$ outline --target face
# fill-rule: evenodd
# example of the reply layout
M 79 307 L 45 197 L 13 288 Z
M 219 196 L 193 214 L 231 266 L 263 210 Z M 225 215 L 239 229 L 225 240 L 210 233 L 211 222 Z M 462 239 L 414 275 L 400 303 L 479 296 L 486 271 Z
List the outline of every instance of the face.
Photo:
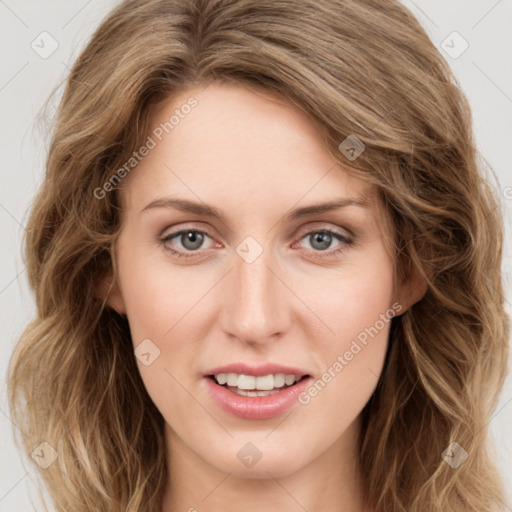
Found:
M 375 389 L 384 362 L 391 318 L 407 308 L 393 282 L 393 260 L 384 247 L 387 234 L 378 221 L 384 215 L 368 184 L 350 176 L 325 150 L 318 127 L 303 113 L 285 101 L 232 85 L 213 84 L 205 89 L 193 88 L 156 108 L 151 121 L 151 148 L 121 185 L 122 229 L 116 248 L 118 279 L 109 301 L 118 312 L 127 315 L 139 370 L 148 392 L 165 419 L 170 452 L 187 453 L 218 470 L 249 477 L 290 474 L 329 454 L 353 454 L 360 413 Z M 180 120 L 167 132 L 161 128 L 176 113 Z M 325 203 L 339 203 L 336 208 L 310 208 Z

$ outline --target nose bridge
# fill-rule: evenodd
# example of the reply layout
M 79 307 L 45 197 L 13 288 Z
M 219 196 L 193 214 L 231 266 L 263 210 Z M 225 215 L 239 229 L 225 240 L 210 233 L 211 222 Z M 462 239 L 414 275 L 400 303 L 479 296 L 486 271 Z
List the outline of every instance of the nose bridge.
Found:
M 246 257 L 246 253 L 254 257 L 254 251 L 260 252 L 257 246 L 249 240 L 248 245 L 240 244 L 235 255 L 234 271 L 231 279 L 230 298 L 225 305 L 226 331 L 248 342 L 261 342 L 286 329 L 288 316 L 283 284 L 274 274 L 275 260 L 270 249 L 266 248 L 252 261 L 252 257 Z M 249 249 L 244 255 L 244 249 Z

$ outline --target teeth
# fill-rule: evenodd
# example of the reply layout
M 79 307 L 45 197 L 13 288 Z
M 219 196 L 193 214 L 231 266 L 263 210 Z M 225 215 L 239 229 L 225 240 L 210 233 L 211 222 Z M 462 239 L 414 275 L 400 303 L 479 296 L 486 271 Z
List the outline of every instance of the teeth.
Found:
M 265 391 L 257 391 L 251 390 L 251 391 L 239 389 L 237 388 L 234 392 L 239 395 L 246 396 L 254 397 L 257 396 L 266 396 L 280 392 L 277 389 Z
M 286 385 L 290 385 L 294 384 L 295 380 L 295 377 L 292 375 L 286 375 L 285 378 L 285 383 Z
M 230 386 L 238 386 L 238 375 L 233 373 L 228 373 L 227 376 L 227 385 Z
M 218 384 L 223 385 L 227 383 L 227 374 L 225 373 L 221 373 L 217 375 L 216 374 L 215 378 L 218 383 Z
M 219 373 L 214 376 L 218 384 L 222 385 L 226 384 L 231 387 L 238 387 L 239 390 L 243 390 L 247 392 L 254 391 L 263 391 L 267 392 L 285 386 L 285 385 L 290 386 L 301 379 L 301 376 L 290 375 L 286 375 L 282 373 L 265 375 L 257 377 L 243 374 L 229 373 Z M 258 394 L 252 394 L 238 393 L 247 396 L 265 396 Z M 268 395 L 273 393 L 264 393 Z
M 256 376 L 240 375 L 238 377 L 238 382 L 237 387 L 240 389 L 251 390 L 256 389 Z
M 285 384 L 285 378 L 286 378 L 285 374 L 281 373 L 280 373 L 273 376 L 274 378 L 274 387 L 279 388 L 284 386 Z

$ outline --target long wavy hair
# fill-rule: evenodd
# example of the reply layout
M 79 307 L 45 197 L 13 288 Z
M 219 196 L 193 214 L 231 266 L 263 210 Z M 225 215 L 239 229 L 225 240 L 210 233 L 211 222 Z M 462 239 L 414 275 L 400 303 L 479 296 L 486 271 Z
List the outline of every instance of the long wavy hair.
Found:
M 96 193 L 146 140 L 151 108 L 191 87 L 221 81 L 282 95 L 320 124 L 329 153 L 352 174 L 374 185 L 392 220 L 396 279 L 416 270 L 428 284 L 425 296 L 402 315 L 393 319 L 385 367 L 375 392 L 363 412 L 359 460 L 367 507 L 378 512 L 488 512 L 499 507 L 503 499 L 501 479 L 494 465 L 486 431 L 507 371 L 508 319 L 505 312 L 501 267 L 503 220 L 496 191 L 474 141 L 470 107 L 450 69 L 414 16 L 395 0 L 128 0 L 118 5 L 100 25 L 72 67 L 53 124 L 45 178 L 31 209 L 24 246 L 29 282 L 35 294 L 38 316 L 25 328 L 10 362 L 9 393 L 13 419 L 26 435 L 20 438 L 28 455 L 42 442 L 48 442 L 59 456 L 46 470 L 36 464 L 58 512 L 154 512 L 159 509 L 167 479 L 163 418 L 147 394 L 136 365 L 127 319 L 113 311 L 97 293 L 98 284 L 109 271 L 116 275 L 114 246 L 121 226 L 117 186 L 98 199 Z M 348 135 L 355 135 L 366 147 L 358 158 L 351 161 L 338 148 Z M 441 455 L 455 441 L 469 456 L 456 470 Z

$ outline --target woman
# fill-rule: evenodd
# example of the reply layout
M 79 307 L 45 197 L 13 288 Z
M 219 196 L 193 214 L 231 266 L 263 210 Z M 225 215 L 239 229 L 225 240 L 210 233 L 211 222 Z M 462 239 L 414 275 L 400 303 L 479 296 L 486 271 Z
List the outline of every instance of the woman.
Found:
M 487 445 L 487 427 L 504 379 L 508 333 L 500 271 L 503 227 L 493 190 L 479 171 L 469 107 L 448 67 L 413 16 L 397 2 L 325 1 L 130 0 L 123 3 L 102 23 L 72 69 L 56 119 L 45 179 L 31 213 L 25 244 L 30 282 L 36 294 L 38 316 L 22 335 L 10 367 L 10 393 L 14 419 L 28 435 L 23 441 L 39 469 L 58 511 L 262 510 L 345 510 L 353 512 L 490 511 L 502 506 L 502 488 Z

